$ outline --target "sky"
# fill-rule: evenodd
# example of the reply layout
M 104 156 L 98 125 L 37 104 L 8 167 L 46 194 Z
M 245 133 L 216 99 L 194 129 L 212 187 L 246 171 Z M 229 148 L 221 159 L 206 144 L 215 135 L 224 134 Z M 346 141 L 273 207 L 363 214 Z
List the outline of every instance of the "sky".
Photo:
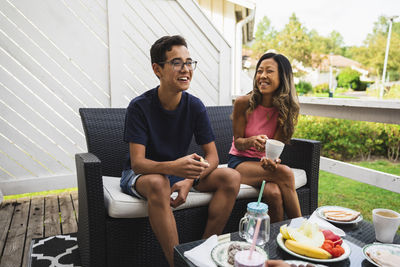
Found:
M 292 13 L 295 13 L 297 17 L 300 21 L 308 30 L 315 29 L 319 35 L 327 36 L 334 30 L 340 33 L 344 40 L 345 46 L 362 45 L 368 33 L 372 33 L 374 22 L 378 21 L 379 16 L 383 15 L 387 16 L 400 15 L 400 0 L 258 0 L 257 4 L 255 17 L 256 25 L 263 16 L 267 16 L 270 19 L 272 27 L 279 31 L 287 24 Z M 400 18 L 394 21 L 400 22 Z

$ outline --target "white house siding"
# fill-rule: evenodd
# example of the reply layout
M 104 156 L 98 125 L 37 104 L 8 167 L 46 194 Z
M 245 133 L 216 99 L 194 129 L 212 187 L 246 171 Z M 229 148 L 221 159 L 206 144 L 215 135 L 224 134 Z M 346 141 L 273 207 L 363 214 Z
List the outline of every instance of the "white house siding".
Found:
M 76 186 L 74 154 L 86 151 L 86 145 L 78 111 L 80 107 L 125 107 L 132 98 L 157 85 L 159 80 L 152 74 L 149 51 L 151 44 L 162 35 L 182 34 L 187 40 L 192 57 L 199 61 L 190 92 L 201 98 L 206 105 L 231 104 L 231 72 L 228 67 L 231 63 L 231 47 L 193 0 L 70 0 L 0 0 L 0 188 L 5 195 Z

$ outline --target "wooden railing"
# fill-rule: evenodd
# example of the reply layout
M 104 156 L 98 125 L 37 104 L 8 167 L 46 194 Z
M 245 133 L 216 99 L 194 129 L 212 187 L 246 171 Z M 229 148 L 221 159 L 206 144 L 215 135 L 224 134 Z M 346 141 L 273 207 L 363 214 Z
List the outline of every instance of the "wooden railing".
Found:
M 300 113 L 304 115 L 308 115 L 356 120 L 395 124 L 400 124 L 400 101 L 376 100 L 329 98 L 305 97 L 300 97 Z M 400 193 L 400 176 L 390 174 L 362 167 L 325 157 L 321 157 L 320 168 L 322 170 L 368 184 L 395 192 Z

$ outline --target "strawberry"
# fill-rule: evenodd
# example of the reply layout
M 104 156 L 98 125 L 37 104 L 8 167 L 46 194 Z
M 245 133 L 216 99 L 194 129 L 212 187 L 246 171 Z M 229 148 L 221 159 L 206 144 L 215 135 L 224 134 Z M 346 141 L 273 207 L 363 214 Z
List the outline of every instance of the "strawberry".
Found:
M 336 245 L 333 249 L 332 247 L 332 252 L 331 254 L 333 258 L 336 258 L 341 256 L 341 255 L 345 253 L 344 249 L 339 245 Z
M 333 255 L 333 251 L 332 250 L 334 246 L 333 242 L 330 240 L 325 240 L 322 246 L 320 247 L 323 249 L 328 252 L 332 255 Z
M 322 246 L 320 247 L 332 255 L 333 258 L 336 258 L 340 256 L 345 252 L 343 248 L 339 245 L 335 245 L 335 243 L 331 240 L 325 240 Z

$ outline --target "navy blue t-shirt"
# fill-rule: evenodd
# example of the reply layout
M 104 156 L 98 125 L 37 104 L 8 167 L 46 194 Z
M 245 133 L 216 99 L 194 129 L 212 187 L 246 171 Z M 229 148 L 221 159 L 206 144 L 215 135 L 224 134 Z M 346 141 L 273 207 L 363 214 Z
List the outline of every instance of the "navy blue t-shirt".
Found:
M 158 97 L 158 86 L 133 99 L 128 106 L 125 119 L 124 141 L 141 144 L 146 147 L 146 158 L 156 161 L 171 161 L 187 155 L 188 150 L 193 134 L 197 144 L 201 145 L 209 143 L 215 140 L 215 137 L 211 127 L 205 106 L 198 98 L 186 92 L 182 92 L 182 97 L 177 109 L 170 111 L 164 109 L 161 104 Z M 125 170 L 131 168 L 130 161 L 130 155 L 124 165 Z

